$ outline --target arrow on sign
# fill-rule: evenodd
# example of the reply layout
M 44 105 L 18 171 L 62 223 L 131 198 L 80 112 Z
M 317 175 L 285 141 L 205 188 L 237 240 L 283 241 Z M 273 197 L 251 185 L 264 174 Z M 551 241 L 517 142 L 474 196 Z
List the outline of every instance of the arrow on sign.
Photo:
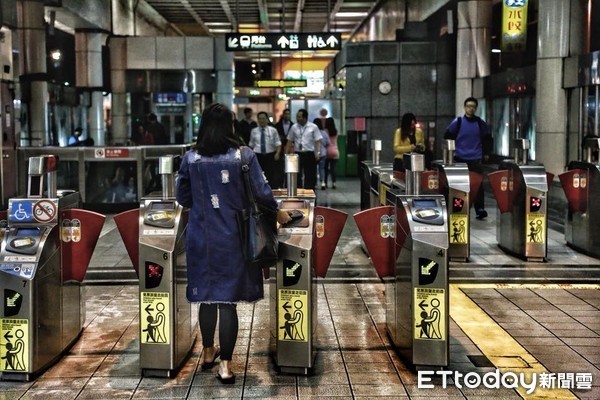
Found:
M 287 45 L 289 45 L 289 41 L 285 36 L 281 36 L 277 42 L 278 45 L 283 48 L 286 48 Z
M 239 47 L 238 46 L 238 39 L 236 38 L 229 38 L 228 41 L 228 47 L 233 48 Z
M 149 313 L 155 309 L 151 308 L 151 304 L 148 304 L 148 305 L 145 309 L 148 314 L 151 314 Z
M 424 311 L 426 311 L 425 308 L 427 306 L 428 306 L 425 302 L 425 300 L 423 300 L 419 303 L 419 307 Z
M 336 36 L 330 36 L 326 41 L 327 45 L 328 45 L 333 48 L 338 44 L 338 40 L 334 37 Z
M 286 301 L 282 307 L 286 312 L 289 312 L 289 309 L 292 307 L 288 304 L 290 303 Z
M 10 341 L 11 337 L 12 339 L 13 337 L 10 333 L 10 331 L 8 331 L 4 336 L 4 338 L 8 341 Z
M 430 275 L 430 270 L 434 267 L 435 263 L 436 262 L 432 261 L 430 263 L 424 266 L 421 266 L 421 275 Z

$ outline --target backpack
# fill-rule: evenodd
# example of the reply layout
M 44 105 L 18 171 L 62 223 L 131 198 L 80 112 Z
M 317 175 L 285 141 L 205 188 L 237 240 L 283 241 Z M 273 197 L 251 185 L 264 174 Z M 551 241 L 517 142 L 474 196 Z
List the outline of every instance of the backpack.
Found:
M 490 134 L 484 135 L 481 133 L 485 131 L 483 126 L 484 122 L 479 116 L 475 116 L 478 124 L 480 134 L 480 138 L 482 145 L 482 149 L 483 155 L 491 155 L 493 148 L 493 138 Z M 462 116 L 457 117 L 456 132 L 452 132 L 447 129 L 444 135 L 444 139 L 449 139 L 456 140 L 457 136 L 460 131 L 462 120 Z

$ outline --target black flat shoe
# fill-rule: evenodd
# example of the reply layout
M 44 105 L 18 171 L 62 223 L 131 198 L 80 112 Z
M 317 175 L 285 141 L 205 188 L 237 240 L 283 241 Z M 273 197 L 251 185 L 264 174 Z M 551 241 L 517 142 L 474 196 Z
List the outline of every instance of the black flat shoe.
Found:
M 221 376 L 220 372 L 217 372 L 216 377 L 222 384 L 234 384 L 235 382 L 235 376 L 232 372 L 232 375 L 229 377 L 225 378 Z
M 216 364 L 216 360 L 220 355 L 220 348 L 217 348 L 212 361 L 208 362 L 202 362 L 201 366 L 201 370 L 204 371 L 212 368 Z

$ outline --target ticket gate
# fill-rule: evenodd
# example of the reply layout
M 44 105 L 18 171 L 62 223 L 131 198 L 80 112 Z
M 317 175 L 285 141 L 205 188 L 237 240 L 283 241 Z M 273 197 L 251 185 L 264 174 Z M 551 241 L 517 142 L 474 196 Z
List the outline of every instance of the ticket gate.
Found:
M 361 210 L 365 210 L 373 207 L 371 196 L 371 186 L 372 188 L 371 178 L 374 170 L 380 168 L 388 170 L 393 167 L 393 163 L 380 163 L 381 140 L 371 140 L 372 158 L 370 161 L 362 161 L 360 165 L 361 193 L 360 201 L 361 203 Z
M 424 168 L 424 159 L 421 154 L 404 154 L 407 194 L 395 189 L 387 191 L 387 205 L 360 212 L 354 215 L 359 230 L 371 255 L 374 266 L 385 285 L 386 305 L 386 327 L 389 335 L 401 355 L 416 367 L 426 366 L 443 367 L 448 366 L 449 354 L 448 225 L 445 198 L 441 195 L 420 195 L 420 176 Z
M 10 199 L 6 226 L 0 250 L 0 289 L 4 304 L 0 318 L 0 368 L 3 380 L 30 381 L 58 360 L 62 354 L 74 344 L 82 331 L 85 320 L 85 287 L 81 285 L 105 219 L 103 215 L 78 208 L 81 202 L 79 193 L 71 190 L 56 190 L 56 157 L 51 155 L 29 158 L 27 197 Z
M 189 355 L 197 335 L 197 308 L 188 302 L 186 296 L 187 283 L 185 242 L 189 211 L 175 201 L 175 173 L 178 156 L 164 156 L 159 158 L 159 171 L 162 181 L 162 192 L 154 193 L 142 199 L 140 208 L 115 215 L 114 219 L 139 278 L 140 346 L 140 368 L 144 376 L 171 377 L 175 375 Z
M 498 171 L 489 174 L 488 178 L 499 208 L 500 214 L 497 220 L 497 238 L 500 249 L 523 258 L 529 261 L 542 262 L 546 260 L 547 254 L 547 198 L 548 188 L 554 176 L 546 172 L 544 166 L 538 163 L 528 162 L 529 139 L 515 139 L 515 151 L 514 160 L 505 160 L 500 163 Z
M 275 279 L 270 280 L 271 335 L 274 339 L 275 347 L 273 352 L 276 364 L 281 372 L 306 375 L 313 369 L 316 352 L 318 316 L 317 303 L 317 278 L 325 276 L 334 251 L 342 231 L 347 215 L 340 211 L 315 205 L 316 198 L 313 190 L 297 189 L 298 155 L 285 155 L 285 170 L 287 178 L 287 191 L 275 190 L 274 195 L 278 203 L 279 209 L 289 211 L 292 221 L 278 227 L 279 257 L 276 267 Z
M 581 161 L 573 161 L 569 163 L 567 172 L 558 176 L 568 201 L 568 209 L 566 218 L 565 237 L 567 244 L 574 249 L 600 259 L 600 234 L 592 234 L 592 230 L 597 232 L 600 225 L 600 210 L 592 205 L 594 200 L 600 199 L 600 163 L 593 160 L 592 154 L 600 148 L 600 138 L 587 138 L 584 144 L 585 159 Z
M 443 160 L 432 161 L 432 170 L 423 172 L 423 190 L 427 193 L 438 193 L 444 195 L 448 209 L 449 243 L 448 255 L 451 261 L 467 262 L 470 255 L 470 208 L 482 182 L 483 178 L 481 174 L 469 171 L 466 163 L 454 163 L 455 140 L 444 140 L 444 155 Z

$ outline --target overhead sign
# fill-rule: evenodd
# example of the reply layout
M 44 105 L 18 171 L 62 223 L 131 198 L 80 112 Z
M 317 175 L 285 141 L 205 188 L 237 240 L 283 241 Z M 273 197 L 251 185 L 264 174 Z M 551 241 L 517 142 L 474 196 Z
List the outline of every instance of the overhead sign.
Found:
M 341 50 L 341 35 L 338 33 L 319 32 L 321 33 L 266 33 L 246 34 L 234 33 L 226 34 L 226 51 L 248 51 L 252 50 L 259 51 L 285 51 L 316 50 Z
M 521 51 L 525 51 L 527 36 L 527 0 L 503 0 L 502 34 L 501 45 L 502 51 L 506 52 Z
M 307 80 L 300 80 L 284 79 L 279 80 L 257 80 L 255 83 L 256 87 L 263 88 L 278 88 L 299 87 L 307 87 Z

